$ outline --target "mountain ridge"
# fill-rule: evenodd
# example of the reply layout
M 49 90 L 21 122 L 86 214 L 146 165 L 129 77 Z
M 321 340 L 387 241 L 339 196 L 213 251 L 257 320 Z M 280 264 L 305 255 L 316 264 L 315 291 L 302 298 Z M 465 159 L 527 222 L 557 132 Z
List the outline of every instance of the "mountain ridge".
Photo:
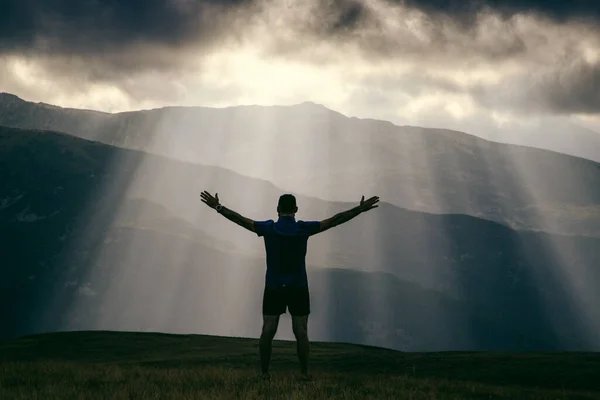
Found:
M 391 123 L 350 118 L 319 105 L 315 114 L 298 106 L 221 108 L 175 108 L 107 115 L 85 114 L 76 110 L 44 109 L 23 101 L 22 107 L 0 109 L 0 125 L 29 129 L 47 129 L 101 142 L 206 165 L 218 165 L 245 175 L 270 181 L 283 189 L 338 202 L 356 196 L 356 190 L 376 192 L 391 203 L 404 208 L 440 214 L 467 214 L 506 224 L 514 228 L 548 231 L 563 234 L 600 235 L 600 207 L 589 208 L 600 203 L 600 195 L 592 189 L 600 185 L 590 172 L 597 165 L 587 160 L 545 150 L 490 142 L 475 136 L 447 130 L 397 126 Z M 568 196 L 567 202 L 547 203 Z M 296 150 L 279 154 L 275 148 Z M 403 190 L 391 189 L 400 186 Z
M 233 329 L 243 333 L 261 329 L 251 317 L 260 303 L 260 287 L 264 282 L 264 244 L 255 236 L 202 206 L 198 198 L 200 190 L 209 187 L 217 189 L 225 205 L 253 219 L 272 218 L 281 190 L 269 182 L 248 178 L 219 167 L 205 167 L 57 133 L 0 128 L 0 199 L 9 199 L 0 211 L 0 248 L 6 259 L 1 269 L 0 314 L 7 323 L 2 326 L 24 332 L 61 328 L 55 316 L 64 315 L 71 329 L 104 328 L 188 331 Z M 600 240 L 516 231 L 497 223 L 468 216 L 426 214 L 383 203 L 376 211 L 310 240 L 307 261 L 315 296 L 315 320 L 321 323 L 316 338 L 335 338 L 402 349 L 590 349 L 598 347 L 597 338 L 587 335 L 597 322 L 588 312 L 600 301 L 592 288 L 600 272 L 590 260 L 600 259 Z M 299 218 L 323 219 L 345 208 L 343 203 L 331 203 L 298 194 Z M 180 236 L 160 233 L 162 229 L 185 234 L 189 222 L 215 238 L 235 243 L 242 252 L 196 244 Z M 571 291 L 573 282 L 562 274 L 574 265 L 585 279 L 577 291 Z M 26 209 L 39 217 L 62 211 L 53 217 L 24 223 L 14 217 Z M 247 300 L 236 304 L 227 299 L 231 292 Z M 159 216 L 153 202 L 167 208 L 169 215 Z M 228 304 L 220 311 L 208 306 L 213 302 Z M 561 251 L 570 258 L 555 258 L 554 249 Z M 151 223 L 159 230 L 138 229 Z M 172 299 L 163 303 L 162 295 Z
M 390 125 L 394 127 L 425 130 L 430 133 L 439 134 L 451 133 L 456 136 L 465 136 L 472 139 L 476 139 L 491 143 L 525 147 L 540 150 L 569 155 L 573 157 L 599 162 L 600 159 L 593 159 L 588 156 L 580 155 L 574 153 L 546 147 L 541 147 L 527 140 L 520 142 L 514 138 L 507 141 L 503 141 L 499 138 L 487 138 L 480 135 L 452 129 L 433 127 L 428 127 L 406 124 L 399 124 L 386 120 L 369 117 L 360 117 L 348 115 L 336 110 L 331 109 L 324 105 L 309 100 L 294 104 L 288 105 L 257 105 L 247 104 L 219 107 L 191 105 L 181 106 L 164 106 L 146 109 L 140 109 L 117 112 L 107 112 L 98 110 L 72 107 L 64 107 L 42 102 L 31 102 L 9 92 L 0 92 L 0 105 L 3 97 L 16 100 L 20 103 L 25 103 L 43 106 L 58 110 L 90 112 L 105 115 L 110 115 L 114 116 L 153 112 L 164 110 L 232 110 L 248 108 L 276 108 L 313 107 L 320 110 L 325 110 L 330 113 L 342 116 L 351 120 L 366 121 Z M 597 141 L 600 145 L 600 134 L 586 127 L 577 126 L 580 130 L 590 132 L 598 136 Z

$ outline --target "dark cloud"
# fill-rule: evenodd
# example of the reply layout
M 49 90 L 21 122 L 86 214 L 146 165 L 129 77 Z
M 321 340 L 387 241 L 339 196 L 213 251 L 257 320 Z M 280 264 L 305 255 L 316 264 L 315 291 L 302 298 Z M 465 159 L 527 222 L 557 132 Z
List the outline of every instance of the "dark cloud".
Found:
M 427 14 L 434 19 L 438 17 L 446 17 L 466 28 L 476 23 L 478 15 L 484 12 L 490 12 L 507 19 L 517 14 L 526 13 L 531 13 L 549 18 L 557 22 L 565 22 L 571 20 L 586 20 L 591 21 L 600 19 L 600 1 L 596 0 L 381 0 L 389 5 L 401 5 L 420 10 Z M 371 16 L 363 2 L 350 0 L 321 0 L 319 10 L 320 16 L 329 28 L 324 31 L 334 34 L 341 30 L 351 30 L 362 26 Z
M 329 22 L 328 30 L 330 33 L 334 33 L 340 30 L 353 29 L 357 27 L 367 16 L 367 10 L 359 0 L 335 0 L 329 5 L 334 11 L 334 17 Z
M 265 3 L 256 0 L 40 0 L 3 0 L 0 4 L 0 52 L 29 50 L 53 52 L 97 52 L 107 48 L 122 47 L 141 42 L 169 46 L 181 46 L 191 42 L 212 42 L 231 32 L 230 21 L 221 17 L 251 5 Z M 592 0 L 387 0 L 387 4 L 401 4 L 424 11 L 434 17 L 442 14 L 458 21 L 474 21 L 475 16 L 483 10 L 491 10 L 507 17 L 524 12 L 533 12 L 560 21 L 576 18 L 600 18 L 600 1 Z M 349 31 L 360 28 L 372 16 L 364 2 L 357 0 L 318 0 L 312 17 L 319 22 L 307 25 L 323 33 L 336 35 L 341 31 Z
M 3 0 L 0 4 L 0 52 L 29 52 L 53 54 L 96 54 L 106 52 L 114 53 L 119 50 L 142 44 L 175 48 L 184 47 L 190 44 L 207 46 L 220 43 L 225 38 L 244 35 L 242 25 L 251 23 L 249 9 L 257 14 L 267 2 L 256 0 L 38 0 Z M 426 28 L 431 42 L 441 45 L 445 39 L 441 26 L 436 23 L 436 16 L 445 16 L 459 24 L 474 22 L 481 11 L 488 10 L 507 17 L 524 12 L 532 12 L 562 21 L 574 18 L 600 18 L 600 0 L 573 0 L 569 1 L 533 0 L 381 0 L 388 4 L 399 4 L 424 11 L 430 18 Z M 293 27 L 300 35 L 323 38 L 344 36 L 370 42 L 360 45 L 388 52 L 389 38 L 363 37 L 362 27 L 377 28 L 379 23 L 366 3 L 360 0 L 316 0 L 310 18 L 300 17 Z M 414 48 L 419 49 L 425 43 L 415 43 Z M 236 13 L 246 11 L 241 19 Z M 507 51 L 520 50 L 514 46 Z M 393 39 L 392 47 L 399 45 Z M 404 44 L 411 46 L 409 38 Z
M 134 98 L 147 98 L 154 89 L 147 83 L 156 71 L 158 83 L 191 73 L 197 76 L 201 71 L 201 56 L 232 41 L 253 40 L 266 49 L 265 55 L 302 59 L 321 65 L 329 59 L 336 64 L 346 57 L 344 50 L 358 48 L 366 61 L 375 63 L 383 59 L 398 59 L 423 65 L 423 72 L 429 66 L 457 68 L 480 63 L 500 66 L 506 60 L 532 65 L 548 65 L 548 72 L 530 80 L 511 76 L 501 85 L 473 89 L 470 93 L 485 104 L 514 109 L 551 111 L 558 113 L 600 113 L 600 67 L 577 61 L 568 65 L 552 65 L 554 54 L 575 46 L 580 34 L 600 36 L 600 0 L 382 0 L 381 4 L 403 6 L 423 11 L 423 15 L 401 8 L 378 7 L 381 3 L 358 0 L 299 0 L 289 3 L 276 0 L 57 0 L 0 0 L 0 57 L 15 54 L 35 64 L 53 80 L 62 79 L 80 87 L 87 82 L 108 82 L 122 88 Z M 415 75 L 396 80 L 370 83 L 375 101 L 380 92 L 397 90 L 415 96 L 426 90 L 458 93 L 462 90 L 450 81 L 423 75 L 420 69 Z M 556 24 L 533 19 L 525 29 L 512 16 L 522 13 L 532 13 L 560 23 L 576 20 L 597 22 L 584 27 L 576 26 L 570 42 L 557 36 Z M 252 36 L 254 26 L 267 28 L 256 32 L 270 32 L 258 37 Z M 501 21 L 496 23 L 497 18 L 481 19 L 482 14 L 500 16 Z M 322 42 L 327 46 L 320 54 L 315 51 Z M 388 16 L 397 19 L 391 23 L 385 20 Z M 161 98 L 168 96 L 156 89 Z
M 192 41 L 210 41 L 228 28 L 219 17 L 242 6 L 247 2 L 233 0 L 225 1 L 207 0 L 201 1 L 187 0 L 5 0 L 0 3 L 0 51 L 31 51 L 53 53 L 96 53 L 108 49 L 122 48 L 135 43 L 150 43 L 169 46 L 180 46 Z
M 539 81 L 537 86 L 533 90 L 533 101 L 538 101 L 543 103 L 547 109 L 553 112 L 564 114 L 578 113 L 585 114 L 600 114 L 600 64 L 593 65 L 582 61 L 574 63 L 568 67 L 543 77 Z
M 600 115 L 600 64 L 592 64 L 579 59 L 568 63 L 564 63 L 539 71 L 534 71 L 518 79 L 505 79 L 494 85 L 471 87 L 468 92 L 480 103 L 490 109 L 502 109 L 522 114 L 539 113 L 547 113 L 563 115 L 578 114 Z
M 388 0 L 393 3 L 402 3 L 408 6 L 420 9 L 428 13 L 440 13 L 461 19 L 471 21 L 476 14 L 485 10 L 490 10 L 508 17 L 521 13 L 534 13 L 543 15 L 557 21 L 563 22 L 570 19 L 579 19 L 600 18 L 600 3 L 596 0 Z
M 38 68 L 57 82 L 65 79 L 80 84 L 87 82 L 111 83 L 122 86 L 131 79 L 141 75 L 154 73 L 181 74 L 194 70 L 196 74 L 200 70 L 197 62 L 198 56 L 209 54 L 215 47 L 227 45 L 228 41 L 239 39 L 239 28 L 250 20 L 246 17 L 259 9 L 250 9 L 251 2 L 235 0 L 0 0 L 0 56 L 17 55 Z

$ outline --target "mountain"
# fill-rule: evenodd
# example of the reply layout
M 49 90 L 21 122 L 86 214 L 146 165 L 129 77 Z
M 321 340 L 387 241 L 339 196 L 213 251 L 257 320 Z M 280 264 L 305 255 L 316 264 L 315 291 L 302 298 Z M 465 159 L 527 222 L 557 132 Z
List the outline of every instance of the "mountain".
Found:
M 533 147 L 552 151 L 600 162 L 600 133 L 597 132 L 563 118 L 548 118 L 540 122 L 537 126 L 527 129 L 516 130 L 506 129 L 485 133 L 487 139 L 503 143 Z
M 0 336 L 9 337 L 38 332 L 68 329 L 156 330 L 179 333 L 199 332 L 208 334 L 254 336 L 260 329 L 260 305 L 265 268 L 263 240 L 222 218 L 199 202 L 199 192 L 208 186 L 224 188 L 220 196 L 224 204 L 253 219 L 274 218 L 277 199 L 283 190 L 266 181 L 252 178 L 219 167 L 199 165 L 94 142 L 61 133 L 0 127 L 0 253 L 3 261 L 0 267 Z M 597 284 L 599 280 L 600 239 L 590 237 L 568 236 L 511 229 L 503 225 L 466 215 L 436 215 L 403 209 L 383 201 L 379 208 L 337 228 L 312 237 L 309 241 L 309 277 L 312 293 L 311 335 L 317 340 L 354 342 L 407 350 L 596 350 L 600 347 Z M 297 194 L 300 220 L 323 219 L 354 204 L 334 203 Z M 291 329 L 282 326 L 280 334 L 291 339 Z
M 249 106 L 220 109 L 172 107 L 154 110 L 113 114 L 62 108 L 45 104 L 33 104 L 9 95 L 1 95 L 0 100 L 0 125 L 28 129 L 50 129 L 111 145 L 167 156 L 178 160 L 222 167 L 253 177 L 270 181 L 284 190 L 330 201 L 346 201 L 359 198 L 363 194 L 376 193 L 388 203 L 404 208 L 438 214 L 465 214 L 501 223 L 511 228 L 544 231 L 562 234 L 600 236 L 600 164 L 584 159 L 533 148 L 495 143 L 455 131 L 396 126 L 388 122 L 350 118 L 311 102 L 289 107 L 267 107 Z

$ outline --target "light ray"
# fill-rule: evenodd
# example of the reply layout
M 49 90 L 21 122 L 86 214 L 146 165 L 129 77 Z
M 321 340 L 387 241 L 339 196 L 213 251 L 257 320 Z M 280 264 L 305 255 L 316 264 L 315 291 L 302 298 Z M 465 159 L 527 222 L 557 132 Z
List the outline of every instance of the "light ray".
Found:
M 552 287 L 552 278 L 560 290 L 564 291 L 563 303 L 558 303 L 560 299 L 544 297 L 547 314 L 554 324 L 556 331 L 571 348 L 600 348 L 600 315 L 595 308 L 600 301 L 595 285 L 598 280 L 598 274 L 594 267 L 599 260 L 586 258 L 585 244 L 576 244 L 568 237 L 556 235 L 543 235 L 539 240 L 543 253 L 539 256 L 547 260 L 546 269 L 534 271 L 541 287 Z M 550 232 L 560 231 L 557 220 L 551 214 L 554 210 L 545 206 L 555 201 L 544 192 L 555 179 L 563 179 L 568 178 L 560 175 L 561 171 L 552 171 L 551 165 L 547 170 L 533 169 L 527 154 L 530 150 L 523 148 L 507 154 L 517 173 L 516 177 L 531 202 L 529 207 L 534 216 L 535 225 L 543 227 Z M 570 184 L 582 203 L 593 204 L 597 201 L 594 194 L 595 188 L 586 187 L 570 176 Z M 575 331 L 583 335 L 584 343 L 577 343 L 576 338 L 570 337 Z M 576 159 L 572 163 L 578 163 L 581 161 Z M 579 327 L 568 326 L 574 323 Z M 586 172 L 577 169 L 581 174 Z

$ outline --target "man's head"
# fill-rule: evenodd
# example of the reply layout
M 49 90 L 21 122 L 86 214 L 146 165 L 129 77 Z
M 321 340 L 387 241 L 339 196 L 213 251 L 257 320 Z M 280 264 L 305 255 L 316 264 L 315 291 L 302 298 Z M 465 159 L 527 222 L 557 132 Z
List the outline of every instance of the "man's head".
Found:
M 296 202 L 296 197 L 291 194 L 284 194 L 280 196 L 278 204 L 277 209 L 278 214 L 292 215 L 296 213 L 298 209 Z

